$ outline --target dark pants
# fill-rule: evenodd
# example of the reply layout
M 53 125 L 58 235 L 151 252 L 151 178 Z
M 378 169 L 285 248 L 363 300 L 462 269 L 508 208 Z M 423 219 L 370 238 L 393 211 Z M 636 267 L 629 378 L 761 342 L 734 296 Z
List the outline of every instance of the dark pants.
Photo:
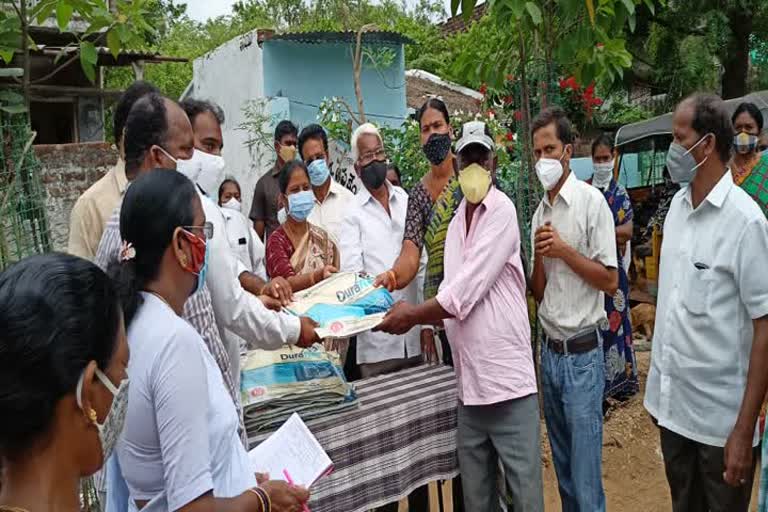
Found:
M 748 512 L 756 462 L 758 455 L 758 449 L 754 448 L 752 468 L 749 479 L 743 486 L 735 487 L 729 486 L 723 479 L 724 467 L 724 448 L 706 445 L 686 438 L 660 426 L 660 436 L 666 474 L 671 491 L 673 512 Z
M 408 506 L 410 512 L 429 512 L 429 499 L 428 486 L 424 486 L 419 488 L 412 492 L 408 497 Z M 397 512 L 398 510 L 399 502 L 391 503 L 377 509 L 377 512 Z

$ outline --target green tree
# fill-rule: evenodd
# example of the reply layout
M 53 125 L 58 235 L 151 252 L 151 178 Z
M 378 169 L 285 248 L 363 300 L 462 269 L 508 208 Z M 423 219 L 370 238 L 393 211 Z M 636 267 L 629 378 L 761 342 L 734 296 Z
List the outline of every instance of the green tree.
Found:
M 19 51 L 23 72 L 21 83 L 26 106 L 28 107 L 30 85 L 51 79 L 61 70 L 78 60 L 85 74 L 92 82 L 95 80 L 98 57 L 97 46 L 106 44 L 116 58 L 122 48 L 136 42 L 140 35 L 152 31 L 152 27 L 145 21 L 146 13 L 143 0 L 119 0 L 110 3 L 109 8 L 105 0 L 42 0 L 34 4 L 28 0 L 6 0 L 3 5 L 11 7 L 0 9 L 0 59 L 7 65 L 11 63 L 15 54 Z M 30 35 L 29 27 L 35 22 L 41 23 L 54 16 L 60 30 L 66 31 L 74 19 L 81 21 L 87 27 L 83 33 L 74 33 L 77 40 L 76 51 L 63 53 L 59 56 L 64 61 L 47 75 L 32 80 L 29 51 L 36 46 Z
M 675 71 L 681 70 L 672 80 L 668 74 L 657 74 L 658 84 L 661 88 L 669 86 L 674 90 L 696 90 L 705 87 L 697 79 L 695 71 L 708 64 L 709 69 L 704 76 L 709 82 L 713 72 L 717 73 L 717 63 L 723 72 L 714 87 L 705 86 L 713 91 L 719 87 L 722 97 L 729 98 L 742 96 L 749 91 L 750 51 L 759 48 L 764 41 L 768 40 L 768 3 L 764 0 L 687 0 L 683 2 L 670 2 L 667 8 L 654 13 L 644 13 L 649 30 L 638 34 L 632 53 L 641 54 L 647 50 L 652 60 L 651 65 L 656 69 L 668 68 L 674 63 Z M 679 48 L 687 44 L 696 51 L 693 56 L 679 51 L 679 58 L 669 60 L 667 52 L 655 53 L 646 46 L 653 41 L 642 36 L 648 33 L 663 33 L 657 38 L 666 40 L 665 49 L 675 45 Z M 678 75 L 689 74 L 693 80 L 680 85 Z

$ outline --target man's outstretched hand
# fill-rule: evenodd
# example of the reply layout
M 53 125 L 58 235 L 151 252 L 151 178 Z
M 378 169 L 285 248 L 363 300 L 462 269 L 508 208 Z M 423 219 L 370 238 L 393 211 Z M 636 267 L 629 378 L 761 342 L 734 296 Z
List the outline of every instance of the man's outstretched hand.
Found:
M 397 335 L 404 334 L 416 325 L 412 315 L 414 306 L 402 301 L 400 301 L 391 308 L 382 321 L 374 330 Z

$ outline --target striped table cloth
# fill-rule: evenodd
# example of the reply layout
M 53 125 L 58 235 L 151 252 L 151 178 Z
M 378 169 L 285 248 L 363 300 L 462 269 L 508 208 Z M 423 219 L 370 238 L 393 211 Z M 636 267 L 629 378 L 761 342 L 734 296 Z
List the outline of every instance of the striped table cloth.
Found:
M 432 481 L 453 478 L 459 473 L 456 452 L 457 398 L 455 375 L 452 367 L 442 366 L 423 366 L 356 382 L 356 387 L 361 404 L 359 408 L 332 416 L 306 421 L 308 426 L 333 461 L 335 469 L 332 474 L 321 479 L 312 487 L 309 505 L 313 512 L 363 512 L 402 499 L 415 489 Z M 249 445 L 253 447 L 268 437 L 270 431 L 249 434 Z

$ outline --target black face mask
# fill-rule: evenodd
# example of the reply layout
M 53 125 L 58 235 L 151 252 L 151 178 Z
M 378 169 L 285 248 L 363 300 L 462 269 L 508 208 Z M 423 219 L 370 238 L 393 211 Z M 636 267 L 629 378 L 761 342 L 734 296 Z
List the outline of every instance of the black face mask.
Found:
M 361 179 L 365 186 L 370 189 L 375 190 L 379 189 L 384 183 L 386 177 L 388 165 L 386 161 L 378 161 L 374 160 L 361 169 Z
M 447 134 L 432 134 L 422 148 L 425 155 L 432 165 L 436 166 L 442 163 L 447 157 L 451 148 L 451 140 L 450 135 L 446 133 Z

